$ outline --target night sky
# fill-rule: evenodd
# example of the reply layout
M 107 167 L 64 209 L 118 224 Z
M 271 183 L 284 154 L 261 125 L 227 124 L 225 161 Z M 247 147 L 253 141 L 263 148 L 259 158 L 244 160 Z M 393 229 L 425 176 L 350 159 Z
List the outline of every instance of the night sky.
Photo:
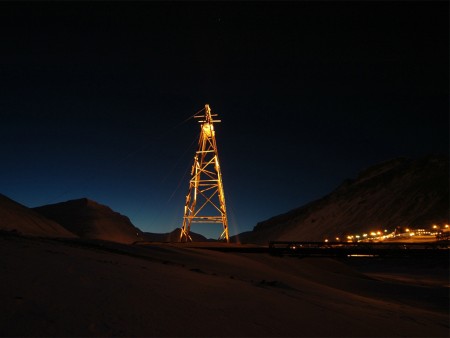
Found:
M 87 197 L 128 216 L 143 231 L 168 232 L 181 226 L 185 194 L 199 131 L 198 123 L 190 117 L 207 103 L 222 121 L 216 128 L 231 234 L 252 229 L 258 222 L 321 197 L 368 166 L 397 157 L 418 157 L 430 154 L 447 154 L 449 145 L 449 89 L 448 2 L 382 2 L 196 3 L 112 2 L 32 3 L 0 3 L 0 192 L 29 207 Z M 220 225 L 201 226 L 193 224 L 192 231 L 216 238 L 221 232 Z

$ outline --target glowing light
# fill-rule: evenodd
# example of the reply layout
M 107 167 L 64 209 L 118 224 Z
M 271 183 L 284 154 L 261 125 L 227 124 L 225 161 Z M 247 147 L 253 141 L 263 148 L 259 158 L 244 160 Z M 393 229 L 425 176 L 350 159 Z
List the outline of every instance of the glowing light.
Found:
M 447 224 L 445 224 L 445 228 L 449 228 L 449 225 Z
M 410 229 L 408 228 L 405 229 L 406 232 L 410 232 Z
M 376 236 L 376 233 L 375 232 L 371 232 L 370 235 L 372 236 Z
M 328 242 L 330 240 L 326 239 L 325 238 L 324 242 Z
M 375 255 L 369 254 L 349 254 L 351 255 L 347 255 L 347 257 L 375 257 Z
M 214 130 L 213 124 L 205 123 L 202 127 L 203 132 L 207 135 L 206 136 L 210 138 L 215 135 Z
M 363 237 L 367 237 L 368 235 L 369 234 L 365 233 L 364 232 Z

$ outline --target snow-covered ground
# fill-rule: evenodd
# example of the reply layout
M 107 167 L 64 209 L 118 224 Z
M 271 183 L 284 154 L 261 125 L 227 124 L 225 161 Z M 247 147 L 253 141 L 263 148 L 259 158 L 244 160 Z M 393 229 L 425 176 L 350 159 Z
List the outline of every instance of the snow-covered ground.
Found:
M 443 283 L 420 283 L 400 278 L 396 281 L 393 267 L 390 279 L 376 277 L 377 268 L 382 273 L 382 266 L 374 266 L 369 277 L 367 263 L 364 269 L 327 258 L 300 259 L 289 257 L 276 257 L 260 253 L 227 253 L 194 248 L 185 245 L 155 244 L 143 247 L 101 242 L 29 238 L 0 234 L 0 336 L 208 336 L 232 336 L 237 337 L 260 336 L 330 337 L 403 336 L 443 337 L 449 334 L 448 279 Z M 402 268 L 402 275 L 407 268 L 413 273 L 421 266 L 412 264 Z M 432 279 L 434 270 L 442 272 L 442 267 L 428 269 L 427 279 Z

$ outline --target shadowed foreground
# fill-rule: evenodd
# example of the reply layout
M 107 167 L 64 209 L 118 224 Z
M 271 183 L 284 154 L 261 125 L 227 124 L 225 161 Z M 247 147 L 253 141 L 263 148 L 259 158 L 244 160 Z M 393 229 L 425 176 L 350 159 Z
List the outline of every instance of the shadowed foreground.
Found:
M 195 248 L 184 245 L 153 245 L 141 247 L 101 242 L 37 239 L 0 234 L 0 336 L 283 336 L 404 336 L 443 337 L 448 335 L 448 263 L 430 265 L 424 262 L 402 266 L 402 274 L 396 278 L 395 267 L 381 273 L 380 263 L 374 264 L 379 271 L 370 271 L 369 264 L 364 264 L 364 275 L 355 260 L 350 265 L 331 259 L 302 259 L 253 253 L 226 253 Z M 417 270 L 428 265 L 426 277 L 407 278 L 409 271 Z

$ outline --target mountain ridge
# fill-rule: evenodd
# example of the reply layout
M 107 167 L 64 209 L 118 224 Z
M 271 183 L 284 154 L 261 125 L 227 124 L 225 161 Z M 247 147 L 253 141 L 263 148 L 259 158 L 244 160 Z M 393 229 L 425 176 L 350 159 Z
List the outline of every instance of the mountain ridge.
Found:
M 272 240 L 321 240 L 330 236 L 341 236 L 348 232 L 355 232 L 368 231 L 374 227 L 391 228 L 398 226 L 427 226 L 432 223 L 448 222 L 449 216 L 449 180 L 448 176 L 449 162 L 448 156 L 429 156 L 424 158 L 416 159 L 399 158 L 379 163 L 364 170 L 354 179 L 347 179 L 329 194 L 309 203 L 258 223 L 254 228 L 251 234 L 245 234 L 246 241 L 261 242 Z
M 39 213 L 15 201 L 4 195 L 0 194 L 0 230 L 9 231 L 24 235 L 34 236 L 51 237 L 76 238 L 77 236 L 73 233 L 69 231 L 56 222 L 45 217 Z
M 142 239 L 143 232 L 132 224 L 129 218 L 113 210 L 107 206 L 86 198 L 81 198 L 33 208 L 33 210 L 58 223 L 68 230 L 76 234 L 81 238 L 88 239 L 97 239 L 130 244 Z

